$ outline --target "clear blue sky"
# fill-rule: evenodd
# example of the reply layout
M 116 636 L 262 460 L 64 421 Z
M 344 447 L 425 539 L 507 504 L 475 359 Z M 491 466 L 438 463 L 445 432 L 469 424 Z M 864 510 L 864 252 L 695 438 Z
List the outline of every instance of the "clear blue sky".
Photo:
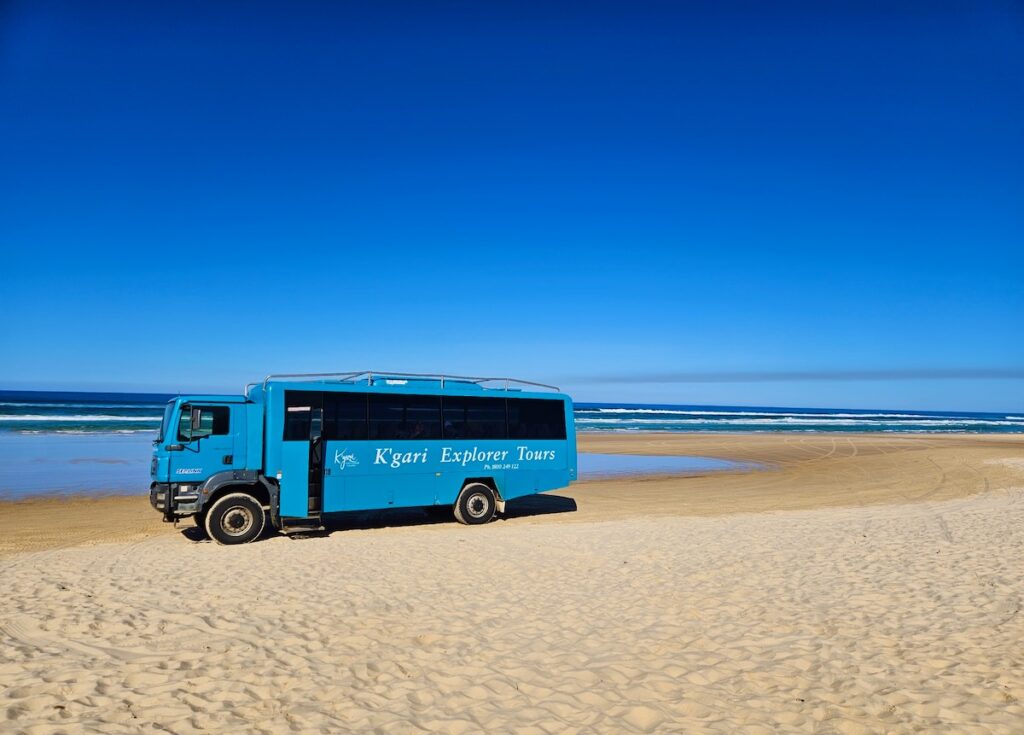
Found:
M 902 3 L 368 3 L 356 4 L 5 3 L 0 14 L 0 388 L 232 390 L 268 372 L 377 368 L 517 375 L 562 384 L 581 400 L 992 410 L 1024 410 L 1024 11 L 1018 2 Z

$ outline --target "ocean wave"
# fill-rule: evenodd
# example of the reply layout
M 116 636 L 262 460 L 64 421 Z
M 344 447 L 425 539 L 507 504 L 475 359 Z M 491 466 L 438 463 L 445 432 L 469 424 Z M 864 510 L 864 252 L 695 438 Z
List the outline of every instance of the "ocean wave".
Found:
M 0 415 L 0 424 L 10 421 L 17 422 L 62 422 L 66 423 L 85 422 L 111 422 L 118 421 L 127 423 L 136 422 L 159 422 L 162 418 L 158 416 L 133 416 L 93 414 L 87 415 L 56 415 L 22 414 L 20 415 Z
M 958 418 L 950 415 L 942 414 L 878 413 L 814 413 L 792 412 L 752 411 L 717 411 L 669 409 L 583 408 L 575 408 L 576 415 L 590 414 L 646 414 L 685 416 L 741 416 L 764 417 L 804 417 L 829 418 L 833 417 L 846 418 L 908 418 L 912 419 L 941 418 Z
M 0 407 L 38 408 L 43 407 L 52 408 L 75 408 L 98 409 L 158 409 L 162 410 L 166 404 L 164 403 L 147 403 L 125 404 L 104 403 L 100 402 L 92 403 L 60 403 L 38 402 L 0 402 Z
M 157 434 L 156 429 L 118 429 L 106 428 L 101 430 L 76 428 L 78 429 L 23 429 L 12 433 L 24 435 L 49 435 L 53 434 L 70 435 L 83 435 L 140 434 Z
M 743 434 L 801 433 L 818 434 L 836 433 L 828 428 L 798 427 L 793 426 L 782 429 L 760 428 L 752 428 L 743 430 Z M 916 428 L 912 430 L 897 428 L 871 428 L 870 432 L 901 434 L 954 434 L 959 432 L 954 429 Z M 641 433 L 659 430 L 655 428 L 632 427 L 577 427 L 580 432 L 605 433 Z M 693 433 L 700 433 L 713 434 L 717 430 L 709 428 L 697 430 Z M 734 430 L 723 426 L 720 431 L 727 433 Z M 847 433 L 855 434 L 859 432 L 855 430 Z
M 842 419 L 824 419 L 820 417 L 806 417 L 787 416 L 774 418 L 723 418 L 663 419 L 581 418 L 576 421 L 577 425 L 589 424 L 646 425 L 810 425 L 835 426 L 887 426 L 886 422 L 857 420 L 852 418 Z M 1024 420 L 1019 421 L 976 419 L 951 419 L 935 418 L 898 422 L 898 426 L 958 426 L 963 425 L 1024 426 Z

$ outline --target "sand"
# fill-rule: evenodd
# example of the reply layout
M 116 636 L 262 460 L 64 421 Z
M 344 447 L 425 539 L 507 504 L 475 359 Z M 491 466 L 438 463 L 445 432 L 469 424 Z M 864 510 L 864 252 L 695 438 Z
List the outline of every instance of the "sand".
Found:
M 354 517 L 328 534 L 301 538 L 276 537 L 244 547 L 218 547 L 187 531 L 147 526 L 52 541 L 49 549 L 8 554 L 0 563 L 5 595 L 0 604 L 0 730 L 15 732 L 333 732 L 346 730 L 392 732 L 1005 732 L 1024 732 L 1024 581 L 1024 437 L 776 437 L 582 437 L 581 446 L 597 451 L 681 451 L 771 464 L 766 472 L 589 483 L 521 505 L 510 518 L 478 528 L 426 522 L 413 513 Z M 0 508 L 0 523 L 23 529 L 53 508 L 43 501 Z M 131 509 L 136 500 L 108 501 Z

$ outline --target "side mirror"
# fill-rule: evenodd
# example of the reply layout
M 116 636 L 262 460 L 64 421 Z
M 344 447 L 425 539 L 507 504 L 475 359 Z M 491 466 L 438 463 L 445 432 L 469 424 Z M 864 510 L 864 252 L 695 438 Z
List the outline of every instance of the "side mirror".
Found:
M 202 433 L 202 409 L 199 407 L 183 407 L 179 429 L 177 438 L 179 442 L 186 442 L 190 443 L 203 438 L 206 434 Z M 188 425 L 184 427 L 184 420 L 188 415 Z M 185 408 L 188 408 L 189 413 L 185 414 Z

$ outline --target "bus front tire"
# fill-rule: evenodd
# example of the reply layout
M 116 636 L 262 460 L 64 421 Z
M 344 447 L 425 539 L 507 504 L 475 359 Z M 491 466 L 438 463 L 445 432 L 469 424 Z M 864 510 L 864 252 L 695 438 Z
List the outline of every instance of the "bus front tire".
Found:
M 454 506 L 454 514 L 457 521 L 467 525 L 475 525 L 487 523 L 494 517 L 496 510 L 496 499 L 494 491 L 487 485 L 480 483 L 472 483 L 463 488 Z
M 265 528 L 266 516 L 262 505 L 252 496 L 246 493 L 231 493 L 216 500 L 206 512 L 204 525 L 208 536 L 218 544 L 231 545 L 251 542 L 260 536 Z

